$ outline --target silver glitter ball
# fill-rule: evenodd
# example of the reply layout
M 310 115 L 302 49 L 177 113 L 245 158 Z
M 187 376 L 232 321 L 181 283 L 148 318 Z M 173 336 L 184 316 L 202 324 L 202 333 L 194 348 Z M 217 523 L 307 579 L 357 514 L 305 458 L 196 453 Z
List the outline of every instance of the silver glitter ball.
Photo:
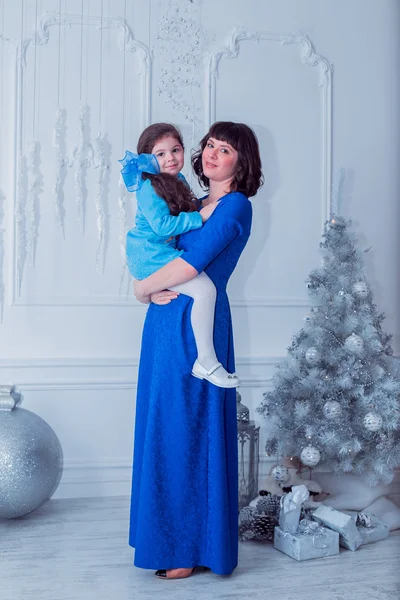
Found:
M 17 402 L 11 403 L 6 401 L 0 402 L 0 519 L 7 519 L 19 517 L 27 514 L 38 508 L 52 496 L 57 488 L 62 474 L 63 457 L 61 445 L 56 435 L 50 426 L 37 415 L 27 410 L 17 407 Z

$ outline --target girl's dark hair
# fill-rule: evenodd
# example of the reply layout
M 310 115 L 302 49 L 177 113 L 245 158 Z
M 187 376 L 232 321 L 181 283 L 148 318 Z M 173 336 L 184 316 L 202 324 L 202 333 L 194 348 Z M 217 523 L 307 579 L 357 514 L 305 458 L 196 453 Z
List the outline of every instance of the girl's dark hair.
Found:
M 167 173 L 160 173 L 156 175 L 148 173 L 142 173 L 142 179 L 149 179 L 157 195 L 164 199 L 168 205 L 171 215 L 177 216 L 181 212 L 192 212 L 197 210 L 196 199 L 187 185 L 176 177 Z M 151 154 L 155 144 L 165 138 L 170 136 L 176 139 L 179 144 L 184 148 L 182 136 L 180 132 L 174 125 L 166 123 L 156 123 L 146 128 L 142 133 L 138 141 L 137 148 L 137 153 L 140 154 L 144 153 Z
M 258 190 L 263 184 L 264 180 L 261 168 L 261 162 L 258 141 L 256 135 L 250 127 L 242 123 L 228 122 L 221 121 L 213 124 L 207 134 L 200 142 L 200 149 L 192 155 L 192 166 L 196 174 L 200 184 L 205 189 L 209 188 L 209 179 L 204 175 L 202 164 L 202 154 L 207 143 L 210 138 L 227 143 L 235 149 L 238 153 L 238 158 L 236 166 L 234 178 L 231 185 L 231 191 L 236 191 L 241 192 L 248 197 L 255 196 Z

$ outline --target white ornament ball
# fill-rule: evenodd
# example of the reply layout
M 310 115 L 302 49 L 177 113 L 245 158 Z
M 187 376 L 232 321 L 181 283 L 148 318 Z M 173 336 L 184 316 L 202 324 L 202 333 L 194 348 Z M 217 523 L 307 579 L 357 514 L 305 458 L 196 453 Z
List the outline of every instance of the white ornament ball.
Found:
M 363 299 L 367 297 L 369 292 L 368 287 L 364 281 L 359 281 L 354 284 L 353 289 L 354 294 L 358 297 Z
M 329 420 L 333 420 L 339 417 L 342 411 L 342 410 L 341 406 L 339 402 L 334 400 L 330 400 L 332 401 L 327 401 L 324 405 L 323 410 L 324 416 Z
M 301 452 L 300 458 L 303 464 L 307 466 L 313 467 L 313 466 L 317 465 L 321 458 L 320 453 L 318 449 L 312 446 L 306 446 Z
M 364 421 L 364 425 L 367 430 L 373 432 L 375 432 L 381 429 L 383 423 L 383 419 L 382 418 L 379 414 L 372 412 L 365 414 Z
M 347 337 L 344 344 L 345 348 L 351 352 L 356 354 L 361 353 L 364 347 L 364 343 L 362 338 L 354 333 Z
M 376 379 L 381 379 L 386 373 L 385 369 L 380 365 L 379 364 L 375 366 L 374 366 L 372 370 L 373 378 Z
M 282 465 L 277 465 L 272 469 L 271 474 L 277 483 L 285 483 L 289 480 L 290 476 L 288 468 Z
M 311 346 L 306 352 L 305 356 L 308 363 L 311 364 L 315 364 L 319 362 L 320 356 L 319 352 L 316 347 Z

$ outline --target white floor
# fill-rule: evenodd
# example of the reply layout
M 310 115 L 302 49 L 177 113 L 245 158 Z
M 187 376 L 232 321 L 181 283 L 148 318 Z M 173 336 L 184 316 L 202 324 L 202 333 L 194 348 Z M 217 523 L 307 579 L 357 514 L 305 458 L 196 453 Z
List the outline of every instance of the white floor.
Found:
M 245 542 L 240 544 L 240 564 L 231 577 L 220 577 L 209 572 L 201 573 L 186 580 L 166 581 L 155 578 L 152 571 L 145 571 L 132 566 L 133 551 L 127 544 L 129 499 L 124 497 L 71 500 L 53 500 L 27 517 L 10 521 L 0 521 L 0 600 L 129 600 L 151 599 L 162 594 L 162 600 L 235 600 L 259 599 L 266 600 L 386 600 L 400 598 L 400 531 L 392 533 L 388 540 L 363 547 L 356 552 L 341 550 L 339 556 L 299 563 L 275 550 L 270 543 Z

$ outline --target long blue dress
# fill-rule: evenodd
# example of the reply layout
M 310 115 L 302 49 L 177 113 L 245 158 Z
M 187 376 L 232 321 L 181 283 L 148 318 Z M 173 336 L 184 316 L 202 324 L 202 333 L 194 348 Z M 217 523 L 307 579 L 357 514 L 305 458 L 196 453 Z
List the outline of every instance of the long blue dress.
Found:
M 196 357 L 196 347 L 190 320 L 192 299 L 185 295 L 181 295 L 167 306 L 149 305 L 143 331 L 137 394 L 129 543 L 135 550 L 134 565 L 149 569 L 187 568 L 199 565 L 207 566 L 217 574 L 230 574 L 238 564 L 238 483 L 236 402 L 234 389 L 222 389 L 192 376 L 191 369 Z M 232 326 L 226 286 L 250 235 L 252 212 L 251 202 L 241 193 L 233 192 L 224 196 L 211 217 L 202 228 L 181 235 L 178 246 L 185 252 L 180 256 L 199 272 L 204 270 L 217 287 L 214 341 L 217 356 L 227 370 L 235 371 Z

